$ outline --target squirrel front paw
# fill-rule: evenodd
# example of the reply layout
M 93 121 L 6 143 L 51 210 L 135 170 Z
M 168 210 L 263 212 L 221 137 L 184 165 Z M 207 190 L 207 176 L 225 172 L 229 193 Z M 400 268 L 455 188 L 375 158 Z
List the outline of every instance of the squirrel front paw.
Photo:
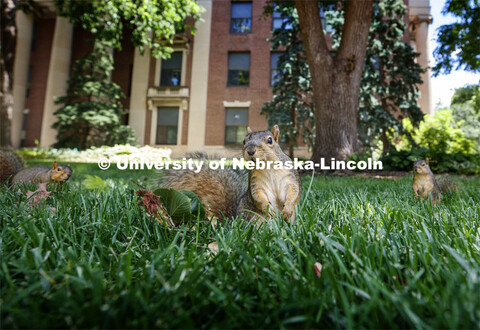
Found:
M 282 211 L 282 215 L 284 219 L 284 220 L 288 221 L 292 216 L 294 211 L 294 207 L 293 206 L 289 206 L 285 205 Z

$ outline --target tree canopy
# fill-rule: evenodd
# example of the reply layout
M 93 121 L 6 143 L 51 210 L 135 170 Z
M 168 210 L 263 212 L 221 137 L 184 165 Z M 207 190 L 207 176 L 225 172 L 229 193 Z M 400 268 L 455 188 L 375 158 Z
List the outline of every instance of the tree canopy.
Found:
M 121 116 L 125 113 L 120 99 L 125 96 L 118 85 L 111 81 L 110 76 L 113 66 L 113 56 L 101 42 L 96 41 L 92 52 L 75 62 L 73 75 L 68 79 L 68 87 L 66 95 L 56 99 L 56 103 L 62 105 L 55 113 L 57 120 L 52 126 L 58 130 L 56 146 L 84 149 L 93 146 L 109 145 L 130 143 L 135 141 L 133 131 L 130 126 L 122 125 Z
M 402 126 L 402 119 L 410 117 L 415 125 L 424 117 L 417 104 L 418 90 L 417 84 L 421 83 L 420 75 L 423 71 L 415 61 L 417 55 L 410 46 L 402 40 L 407 27 L 402 18 L 406 13 L 406 7 L 401 0 L 375 1 L 372 22 L 370 28 L 364 69 L 361 82 L 358 115 L 359 138 L 363 147 L 373 148 L 382 137 L 384 152 L 390 146 L 385 134 L 391 130 L 409 134 Z M 274 100 L 266 103 L 262 111 L 268 115 L 269 123 L 281 123 L 288 136 L 295 139 L 301 131 L 305 142 L 309 142 L 315 127 L 310 71 L 305 56 L 304 45 L 299 35 L 299 24 L 296 10 L 292 3 L 280 2 L 274 6 L 266 7 L 265 12 L 275 14 L 283 20 L 282 28 L 274 29 L 271 40 L 273 50 L 283 50 L 277 64 L 278 77 L 273 86 Z M 332 52 L 337 52 L 340 45 L 345 13 L 342 7 L 321 3 L 322 28 L 330 35 Z
M 272 31 L 272 36 L 269 40 L 272 44 L 271 49 L 278 52 L 272 54 L 278 59 L 274 76 L 272 76 L 274 95 L 272 101 L 266 103 L 260 112 L 267 115 L 269 126 L 276 124 L 280 126 L 284 137 L 288 139 L 290 157 L 293 157 L 293 148 L 296 144 L 297 138 L 301 135 L 304 141 L 309 147 L 313 146 L 315 122 L 313 107 L 310 72 L 306 59 L 304 45 L 300 37 L 300 29 L 297 12 L 292 2 L 281 2 L 273 6 L 269 5 L 265 7 L 265 13 L 273 15 L 283 23 Z
M 447 0 L 442 11 L 442 15 L 453 15 L 459 20 L 455 23 L 443 25 L 438 29 L 438 34 L 437 41 L 439 45 L 433 52 L 436 64 L 433 68 L 434 75 L 444 74 L 448 74 L 453 70 L 463 69 L 472 72 L 480 72 L 480 4 L 479 0 Z
M 75 25 L 80 25 L 86 30 L 91 32 L 95 40 L 102 40 L 105 46 L 121 49 L 122 27 L 126 26 L 132 30 L 132 43 L 143 53 L 145 47 L 151 48 L 154 57 L 165 57 L 173 51 L 168 45 L 172 44 L 176 31 L 185 29 L 187 27 L 193 30 L 193 22 L 198 19 L 202 9 L 194 0 L 155 0 L 145 1 L 123 0 L 92 0 L 88 1 L 68 0 L 55 0 L 59 15 L 66 17 Z

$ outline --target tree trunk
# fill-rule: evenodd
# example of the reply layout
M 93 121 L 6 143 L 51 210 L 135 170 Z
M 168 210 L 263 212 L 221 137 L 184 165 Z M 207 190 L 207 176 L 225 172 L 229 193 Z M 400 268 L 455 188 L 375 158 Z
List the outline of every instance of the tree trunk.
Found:
M 0 96 L 1 100 L 0 119 L 0 147 L 11 148 L 12 144 L 11 135 L 11 124 L 13 113 L 13 73 L 15 53 L 17 31 L 15 17 L 17 3 L 13 0 L 2 0 L 1 7 L 1 51 L 0 58 L 1 80 L 1 87 Z
M 355 0 L 347 1 L 345 6 L 345 23 L 343 27 L 341 43 L 335 55 L 331 54 L 322 28 L 317 1 L 310 1 L 296 0 L 296 6 L 298 13 L 302 36 L 305 45 L 307 61 L 310 69 L 315 106 L 316 124 L 316 132 L 314 149 L 312 160 L 319 162 L 320 158 L 344 160 L 359 149 L 357 130 L 357 115 L 360 87 L 369 31 L 373 13 L 373 0 Z
M 296 119 L 295 107 L 295 103 L 292 103 L 291 109 L 290 110 L 290 114 L 291 126 L 294 131 L 296 128 L 295 117 Z M 293 161 L 294 157 L 294 151 L 295 141 L 296 143 L 294 136 L 291 136 L 290 140 L 289 141 L 289 156 Z

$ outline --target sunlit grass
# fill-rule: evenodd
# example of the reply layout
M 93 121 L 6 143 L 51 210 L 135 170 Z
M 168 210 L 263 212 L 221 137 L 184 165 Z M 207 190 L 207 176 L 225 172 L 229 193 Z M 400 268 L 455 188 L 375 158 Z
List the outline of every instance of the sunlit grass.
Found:
M 273 221 L 260 228 L 236 221 L 219 224 L 215 230 L 208 222 L 192 223 L 171 230 L 147 218 L 133 193 L 139 188 L 131 182 L 131 178 L 148 187 L 155 187 L 154 171 L 99 170 L 96 164 L 71 163 L 75 173 L 67 186 L 55 192 L 43 203 L 34 208 L 28 206 L 23 190 L 0 187 L 1 312 L 2 328 L 59 328 L 72 327 L 79 328 L 224 327 L 275 328 L 281 327 L 376 328 L 476 328 L 480 321 L 480 180 L 476 178 L 456 178 L 459 183 L 459 194 L 447 196 L 438 207 L 412 198 L 411 177 L 395 180 L 383 179 L 318 177 L 314 179 L 310 192 L 300 201 L 297 221 L 294 225 Z M 85 174 L 100 175 L 111 188 L 104 192 L 85 190 L 81 185 Z M 322 275 L 317 278 L 313 266 L 316 261 L 322 264 Z M 220 247 L 217 255 L 206 246 L 214 240 Z M 305 193 L 310 183 L 310 177 L 302 179 Z

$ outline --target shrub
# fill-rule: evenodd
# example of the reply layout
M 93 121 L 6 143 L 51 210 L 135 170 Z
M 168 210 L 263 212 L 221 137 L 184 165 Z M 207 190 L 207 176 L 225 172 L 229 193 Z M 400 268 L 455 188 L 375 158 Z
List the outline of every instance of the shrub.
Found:
M 27 159 L 54 159 L 65 162 L 69 161 L 86 162 L 97 162 L 103 158 L 107 158 L 111 161 L 117 161 L 118 158 L 127 158 L 130 160 L 137 160 L 142 159 L 151 161 L 158 160 L 170 160 L 171 149 L 163 148 L 156 148 L 149 146 L 140 147 L 128 145 L 116 145 L 112 147 L 107 146 L 97 147 L 93 147 L 81 151 L 75 148 L 65 148 L 61 149 L 53 148 L 25 148 L 18 150 L 18 154 Z
M 409 150 L 400 150 L 392 149 L 388 151 L 387 156 L 381 158 L 385 170 L 393 170 L 410 171 L 413 167 L 414 160 L 425 159 L 427 156 L 430 160 L 430 167 L 434 173 L 453 172 L 460 174 L 480 174 L 480 160 L 478 156 L 479 155 L 459 153 L 447 153 L 443 151 L 433 151 L 422 146 L 421 148 Z
M 431 159 L 430 168 L 435 172 L 445 172 L 449 171 L 464 174 L 476 174 L 480 173 L 480 159 L 478 151 L 478 145 L 475 140 L 467 136 L 463 128 L 463 121 L 455 121 L 451 110 L 439 110 L 433 115 L 427 115 L 424 120 L 416 130 L 406 119 L 405 126 L 411 134 L 414 141 L 419 147 L 413 146 L 411 142 L 404 138 L 394 137 L 396 148 L 391 148 L 385 157 L 381 158 L 385 168 L 391 170 L 411 170 L 413 162 L 418 159 L 424 159 L 427 157 Z

